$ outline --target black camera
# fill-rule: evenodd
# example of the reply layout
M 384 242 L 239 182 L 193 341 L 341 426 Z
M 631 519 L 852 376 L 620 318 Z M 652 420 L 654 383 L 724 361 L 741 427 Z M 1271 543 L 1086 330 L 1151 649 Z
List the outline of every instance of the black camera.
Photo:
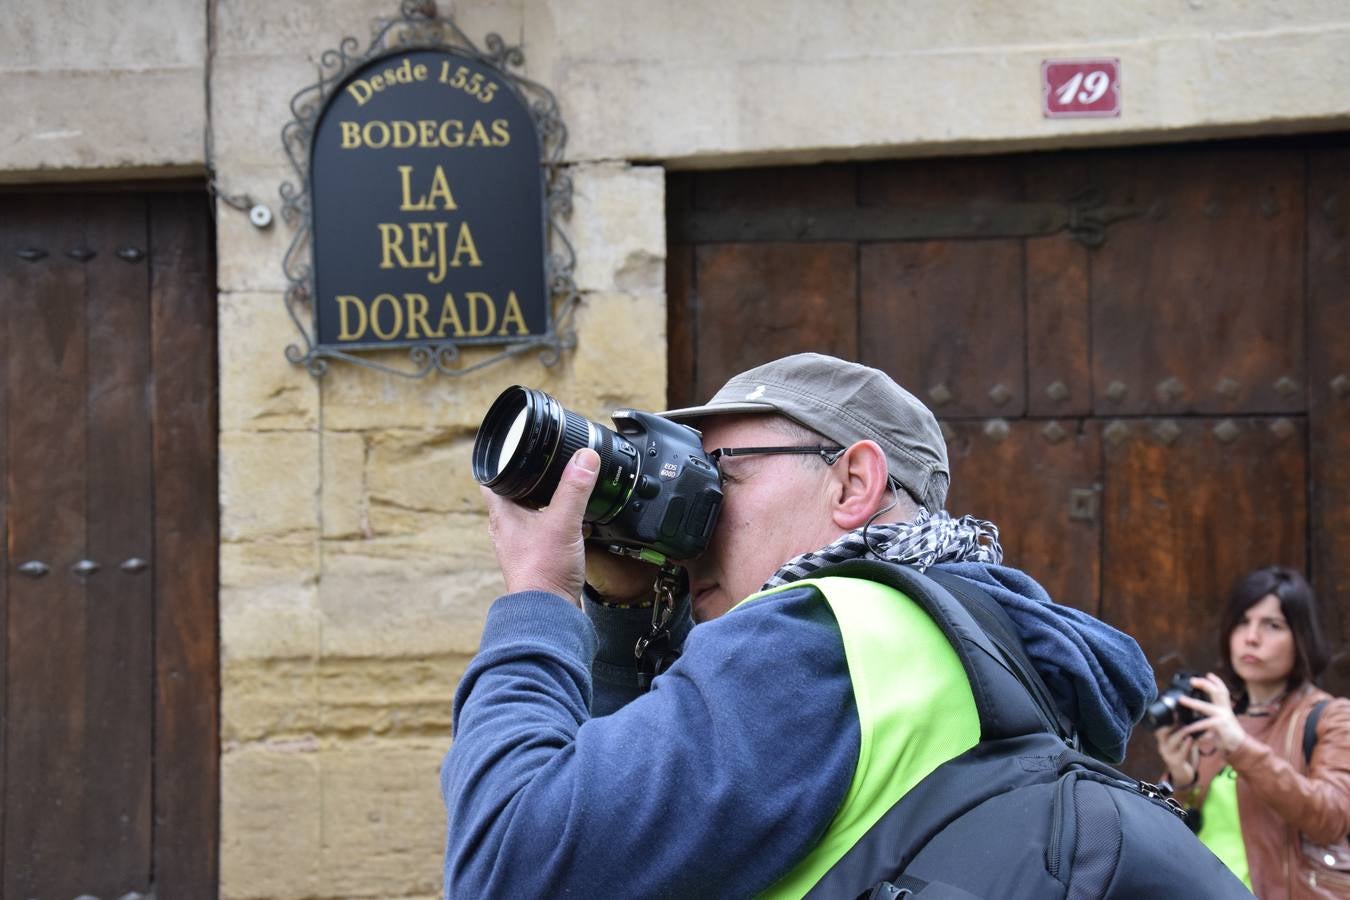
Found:
M 1156 730 L 1174 725 L 1186 725 L 1198 720 L 1201 716 L 1195 711 L 1179 704 L 1179 700 L 1183 695 L 1204 701 L 1209 701 L 1208 695 L 1190 685 L 1191 679 L 1198 676 L 1193 673 L 1183 671 L 1175 674 L 1167 687 L 1147 709 L 1143 718 L 1143 724 L 1151 730 Z
M 600 456 L 600 472 L 582 518 L 592 525 L 592 537 L 637 550 L 635 554 L 653 563 L 694 558 L 706 548 L 720 511 L 722 494 L 717 466 L 703 448 L 698 431 L 650 413 L 621 409 L 612 415 L 617 432 L 565 409 L 546 392 L 513 385 L 499 396 L 486 413 L 475 441 L 472 460 L 474 478 L 493 492 L 535 509 L 547 506 L 573 453 L 587 446 Z

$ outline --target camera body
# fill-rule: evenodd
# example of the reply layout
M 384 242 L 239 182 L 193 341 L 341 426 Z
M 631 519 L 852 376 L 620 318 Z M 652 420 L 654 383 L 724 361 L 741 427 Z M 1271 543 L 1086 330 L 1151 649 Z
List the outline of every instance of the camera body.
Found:
M 1179 703 L 1181 697 L 1186 696 L 1205 701 L 1209 700 L 1208 695 L 1190 685 L 1191 679 L 1198 676 L 1194 673 L 1183 671 L 1174 674 L 1167 687 L 1147 709 L 1142 721 L 1147 728 L 1154 730 L 1175 725 L 1182 726 L 1192 723 L 1200 718 L 1199 714 Z
M 547 506 L 572 455 L 583 447 L 592 447 L 600 457 L 600 470 L 582 519 L 592 525 L 592 537 L 630 549 L 652 563 L 691 559 L 706 549 L 720 511 L 722 494 L 717 463 L 704 451 L 698 431 L 651 413 L 621 409 L 612 415 L 616 431 L 564 409 L 550 394 L 515 385 L 502 393 L 489 409 L 478 432 L 473 451 L 473 473 L 476 480 L 498 494 L 535 509 Z
M 650 413 L 632 410 L 617 410 L 612 416 L 619 436 L 637 450 L 638 463 L 634 472 L 623 474 L 633 480 L 628 497 L 611 518 L 593 523 L 593 537 L 652 550 L 670 559 L 683 560 L 699 555 L 707 545 L 721 507 L 722 494 L 717 466 L 704 450 L 698 431 Z

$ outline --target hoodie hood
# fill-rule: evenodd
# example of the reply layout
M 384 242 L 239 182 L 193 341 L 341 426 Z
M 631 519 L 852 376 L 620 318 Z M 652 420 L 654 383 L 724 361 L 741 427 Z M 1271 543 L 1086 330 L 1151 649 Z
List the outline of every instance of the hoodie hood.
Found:
M 997 600 L 1010 617 L 1034 666 L 1048 687 L 1059 709 L 1077 725 L 1085 749 L 1090 755 L 1116 765 L 1123 760 L 1130 733 L 1156 695 L 1154 671 L 1134 638 L 1079 610 L 1054 603 L 1044 589 L 1026 574 L 1011 568 L 980 563 L 950 563 L 933 567 L 967 580 Z

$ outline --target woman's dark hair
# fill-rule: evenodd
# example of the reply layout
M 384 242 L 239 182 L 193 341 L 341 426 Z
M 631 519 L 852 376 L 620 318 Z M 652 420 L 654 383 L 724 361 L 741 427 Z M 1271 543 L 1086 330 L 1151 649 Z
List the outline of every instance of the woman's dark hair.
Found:
M 1294 638 L 1295 661 L 1286 686 L 1291 690 L 1303 682 L 1313 682 L 1325 669 L 1329 660 L 1329 653 L 1318 622 L 1317 607 L 1311 586 L 1299 572 L 1289 568 L 1272 566 L 1253 571 L 1239 579 L 1230 596 L 1219 630 L 1221 675 L 1230 685 L 1241 686 L 1242 682 L 1232 667 L 1230 638 L 1246 611 L 1268 595 L 1275 595 Z

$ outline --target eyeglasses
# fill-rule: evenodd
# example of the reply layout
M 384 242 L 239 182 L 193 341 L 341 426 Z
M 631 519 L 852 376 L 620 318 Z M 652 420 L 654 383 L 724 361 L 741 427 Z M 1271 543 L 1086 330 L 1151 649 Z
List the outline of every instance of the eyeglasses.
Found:
M 832 446 L 779 446 L 777 447 L 757 447 L 723 448 L 716 449 L 708 453 L 715 462 L 719 462 L 724 457 L 732 457 L 756 455 L 805 454 L 818 455 L 830 465 L 837 461 L 847 448 Z

